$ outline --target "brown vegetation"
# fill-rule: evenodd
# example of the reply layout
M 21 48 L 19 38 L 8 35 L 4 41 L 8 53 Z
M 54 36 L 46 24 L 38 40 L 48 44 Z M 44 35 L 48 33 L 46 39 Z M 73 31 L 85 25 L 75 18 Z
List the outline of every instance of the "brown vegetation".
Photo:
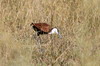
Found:
M 100 0 L 0 0 L 0 66 L 100 66 Z M 58 35 L 48 35 L 50 36 L 44 35 L 40 36 L 41 38 L 41 42 L 38 41 L 38 37 L 33 35 L 35 35 L 35 33 L 30 26 L 30 25 L 33 21 L 33 23 L 40 22 L 44 22 L 49 24 L 53 26 L 51 27 L 57 27 L 60 31 L 63 37 L 64 38 L 60 39 L 56 36 Z

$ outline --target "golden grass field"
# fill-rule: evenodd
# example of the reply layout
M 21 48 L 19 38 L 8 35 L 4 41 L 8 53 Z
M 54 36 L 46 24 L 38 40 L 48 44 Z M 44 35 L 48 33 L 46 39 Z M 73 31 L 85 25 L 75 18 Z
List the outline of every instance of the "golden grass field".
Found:
M 0 0 L 0 66 L 100 66 L 100 0 Z M 36 35 L 35 37 L 35 32 L 30 25 L 33 21 L 33 23 L 44 22 L 49 24 L 53 27 L 57 27 L 63 37 L 62 39 L 58 38 L 58 37 L 56 34 L 52 35 L 42 35 L 40 36 L 41 40 L 41 42 L 38 41 L 38 37 Z

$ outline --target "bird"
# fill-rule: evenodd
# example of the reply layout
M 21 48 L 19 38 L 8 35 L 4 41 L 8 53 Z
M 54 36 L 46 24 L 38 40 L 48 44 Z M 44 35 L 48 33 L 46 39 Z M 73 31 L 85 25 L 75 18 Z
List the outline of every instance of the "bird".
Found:
M 58 34 L 60 39 L 61 37 L 62 39 L 62 37 L 59 31 L 56 27 L 52 28 L 49 24 L 45 23 L 32 23 L 29 25 L 33 27 L 31 28 L 35 29 L 33 30 L 37 32 L 37 36 L 45 34 Z

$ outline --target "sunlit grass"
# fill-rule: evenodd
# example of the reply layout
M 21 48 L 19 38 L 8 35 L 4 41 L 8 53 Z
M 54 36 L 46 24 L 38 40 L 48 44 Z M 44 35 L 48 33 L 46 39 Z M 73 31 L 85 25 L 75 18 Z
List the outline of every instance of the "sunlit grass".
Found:
M 98 0 L 0 0 L 0 66 L 100 66 L 100 1 Z M 62 39 L 59 39 L 57 35 L 48 35 L 44 35 L 40 36 L 41 38 L 41 42 L 37 41 L 40 39 L 36 36 L 35 35 L 35 31 L 31 28 L 30 23 L 34 22 L 32 23 L 40 22 L 44 22 L 49 24 L 53 27 L 57 27 L 61 33 L 63 37 Z

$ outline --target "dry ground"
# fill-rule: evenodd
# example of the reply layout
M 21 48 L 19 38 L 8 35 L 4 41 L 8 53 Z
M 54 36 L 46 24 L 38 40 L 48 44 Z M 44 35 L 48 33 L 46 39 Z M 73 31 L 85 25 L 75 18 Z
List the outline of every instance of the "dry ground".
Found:
M 100 0 L 0 0 L 0 66 L 100 66 Z M 53 26 L 51 27 L 57 27 L 60 31 L 63 37 L 62 39 L 59 39 L 57 35 L 52 35 L 47 36 L 47 35 L 40 36 L 41 38 L 41 42 L 38 41 L 38 37 L 34 35 L 36 34 L 35 33 L 30 26 L 30 23 L 34 22 L 32 23 L 41 22 L 45 22 L 51 25 Z

